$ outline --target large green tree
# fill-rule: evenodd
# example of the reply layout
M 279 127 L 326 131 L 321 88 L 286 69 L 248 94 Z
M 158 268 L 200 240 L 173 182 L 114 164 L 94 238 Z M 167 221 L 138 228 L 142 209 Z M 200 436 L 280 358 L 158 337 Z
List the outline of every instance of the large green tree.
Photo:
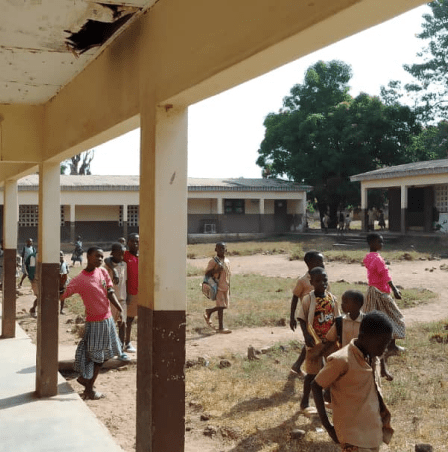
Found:
M 428 4 L 432 13 L 423 15 L 422 32 L 416 36 L 425 41 L 425 46 L 422 51 L 417 54 L 420 60 L 416 64 L 404 65 L 404 69 L 416 79 L 415 83 L 407 84 L 405 87 L 408 93 L 414 94 L 417 104 L 417 112 L 423 121 L 430 123 L 444 118 L 448 119 L 448 0 L 435 0 Z
M 419 133 L 420 127 L 411 109 L 396 102 L 387 105 L 378 98 L 362 93 L 354 99 L 348 94 L 352 68 L 341 61 L 320 62 L 307 69 L 303 84 L 295 85 L 291 90 L 291 95 L 284 99 L 283 108 L 279 113 L 270 113 L 265 120 L 265 136 L 260 146 L 257 164 L 274 177 L 280 176 L 313 186 L 312 199 L 316 201 L 321 214 L 329 208 L 331 220 L 335 224 L 337 208 L 359 203 L 359 186 L 348 181 L 351 175 L 376 169 L 382 166 L 406 163 L 412 160 L 407 149 L 413 136 Z
M 68 169 L 70 175 L 91 175 L 91 171 L 90 166 L 92 161 L 94 157 L 94 149 L 86 151 L 74 156 L 71 158 L 66 160 L 61 163 L 61 174 L 65 174 Z

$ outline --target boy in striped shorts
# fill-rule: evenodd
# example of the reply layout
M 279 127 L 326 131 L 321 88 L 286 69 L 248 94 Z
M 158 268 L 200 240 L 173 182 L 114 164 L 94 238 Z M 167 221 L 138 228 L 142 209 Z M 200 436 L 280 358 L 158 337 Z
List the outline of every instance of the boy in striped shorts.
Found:
M 122 353 L 120 342 L 116 333 L 115 323 L 111 313 L 110 304 L 112 303 L 118 312 L 122 313 L 122 308 L 115 294 L 110 276 L 105 268 L 101 268 L 104 258 L 102 249 L 96 246 L 89 248 L 87 255 L 87 266 L 77 277 L 73 278 L 60 298 L 61 301 L 76 293 L 80 295 L 83 301 L 85 308 L 86 319 L 84 336 L 77 347 L 75 358 L 74 370 L 81 374 L 77 380 L 85 389 L 83 396 L 88 399 L 95 400 L 105 397 L 103 393 L 94 390 L 94 384 L 103 363 L 117 355 L 121 357 Z

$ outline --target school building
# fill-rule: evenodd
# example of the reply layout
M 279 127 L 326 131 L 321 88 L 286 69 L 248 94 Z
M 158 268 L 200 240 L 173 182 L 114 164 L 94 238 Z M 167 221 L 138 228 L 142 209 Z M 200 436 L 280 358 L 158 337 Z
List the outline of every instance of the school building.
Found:
M 363 226 L 366 227 L 366 214 L 368 207 L 367 202 L 369 190 L 387 190 L 389 203 L 389 230 L 404 234 L 409 231 L 428 232 L 433 232 L 437 231 L 448 232 L 448 159 L 440 159 L 440 160 L 424 161 L 383 168 L 376 170 L 356 175 L 350 177 L 351 182 L 361 182 L 361 207 L 364 214 L 360 216 L 364 221 Z
M 312 187 L 276 179 L 222 179 L 188 178 L 188 234 L 193 241 L 200 241 L 204 234 L 217 234 L 229 238 L 246 234 L 255 237 L 259 234 L 267 235 L 302 229 L 306 211 L 306 194 Z M 79 234 L 84 242 L 95 243 L 115 242 L 117 238 L 139 230 L 139 176 L 104 176 L 88 175 L 78 176 L 60 175 L 60 229 L 61 243 L 73 243 Z M 31 175 L 18 180 L 18 241 L 23 244 L 29 236 L 36 241 L 38 234 L 39 211 L 38 192 L 39 184 L 38 175 Z M 0 191 L 0 208 L 3 209 L 3 191 Z
M 138 215 L 141 253 L 146 257 L 139 262 L 139 280 L 136 451 L 183 451 L 185 442 L 185 399 L 186 249 L 188 225 L 187 159 L 188 155 L 188 106 L 225 91 L 317 50 L 424 4 L 426 0 L 229 0 L 225 2 L 197 0 L 107 0 L 100 2 L 86 0 L 30 1 L 1 1 L 0 24 L 0 185 L 4 186 L 3 230 L 4 252 L 2 318 L 2 338 L 16 338 L 15 256 L 17 251 L 19 200 L 18 179 L 39 172 L 38 200 L 39 286 L 41 298 L 37 328 L 35 384 L 32 389 L 38 398 L 50 397 L 58 393 L 58 301 L 59 252 L 61 231 L 61 193 L 60 162 L 139 127 L 141 131 L 140 154 L 140 199 Z M 268 201 L 261 209 L 259 202 L 245 201 L 244 208 L 271 211 Z M 234 201 L 228 208 L 241 209 Z M 73 209 L 64 204 L 64 213 Z

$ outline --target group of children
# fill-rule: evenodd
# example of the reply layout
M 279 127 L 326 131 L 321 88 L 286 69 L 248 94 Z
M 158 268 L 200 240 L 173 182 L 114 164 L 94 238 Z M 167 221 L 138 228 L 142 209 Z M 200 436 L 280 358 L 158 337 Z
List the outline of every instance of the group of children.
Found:
M 348 290 L 342 295 L 341 304 L 343 315 L 339 316 L 338 300 L 328 291 L 328 278 L 324 265 L 324 257 L 319 251 L 308 251 L 303 258 L 309 271 L 298 280 L 291 299 L 290 328 L 295 331 L 298 321 L 304 336 L 305 344 L 297 361 L 293 365 L 290 371 L 304 376 L 303 394 L 300 406 L 303 412 L 310 413 L 317 411 L 309 406 L 309 398 L 312 391 L 319 416 L 330 437 L 341 446 L 344 452 L 367 451 L 378 451 L 382 442 L 389 442 L 393 432 L 390 426 L 390 415 L 382 398 L 376 368 L 379 359 L 382 376 L 389 380 L 393 378 L 387 368 L 387 358 L 404 350 L 395 344 L 395 339 L 405 338 L 405 326 L 402 314 L 390 293 L 400 300 L 401 294 L 393 283 L 386 265 L 379 253 L 383 244 L 383 238 L 378 233 L 371 233 L 366 237 L 370 250 L 363 262 L 367 270 L 369 286 L 365 304 L 363 294 L 357 290 Z M 334 426 L 329 421 L 325 407 L 332 407 Z M 296 310 L 300 300 L 300 304 L 296 320 Z M 300 369 L 304 363 L 305 373 Z
M 61 290 L 60 299 L 62 304 L 66 298 L 74 294 L 79 294 L 84 302 L 86 319 L 84 336 L 79 343 L 76 351 L 74 369 L 79 372 L 80 376 L 77 380 L 85 389 L 83 396 L 94 401 L 103 398 L 104 394 L 95 390 L 94 385 L 102 365 L 106 361 L 116 356 L 123 361 L 128 361 L 129 357 L 125 352 L 137 352 L 131 341 L 131 330 L 134 318 L 137 314 L 139 239 L 139 235 L 134 233 L 129 236 L 127 244 L 128 251 L 124 245 L 124 238 L 112 245 L 111 256 L 105 259 L 103 251 L 99 246 L 90 247 L 87 252 L 87 266 L 65 286 Z M 117 322 L 119 332 L 117 336 L 115 322 Z

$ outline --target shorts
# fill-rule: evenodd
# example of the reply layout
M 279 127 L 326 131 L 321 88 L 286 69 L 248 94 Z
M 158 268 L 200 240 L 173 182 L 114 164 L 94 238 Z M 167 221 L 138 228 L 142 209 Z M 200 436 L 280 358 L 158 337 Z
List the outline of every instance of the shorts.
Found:
M 127 297 L 127 317 L 136 317 L 138 312 L 138 294 L 134 295 L 128 294 Z
M 336 343 L 334 343 L 332 347 L 326 351 L 324 355 L 321 354 L 323 347 L 324 349 L 325 344 L 322 343 L 314 345 L 313 347 L 306 347 L 305 368 L 305 373 L 312 375 L 317 375 L 322 368 L 324 362 L 324 358 L 327 358 L 331 354 L 338 350 Z
M 119 302 L 122 308 L 122 311 L 121 316 L 122 320 L 126 321 L 127 313 L 127 304 L 126 300 L 119 300 Z M 117 321 L 119 317 L 119 312 L 113 304 L 111 302 L 111 309 L 112 315 L 114 320 Z
M 216 307 L 220 307 L 227 308 L 229 307 L 229 290 L 223 291 L 218 289 L 216 300 Z

